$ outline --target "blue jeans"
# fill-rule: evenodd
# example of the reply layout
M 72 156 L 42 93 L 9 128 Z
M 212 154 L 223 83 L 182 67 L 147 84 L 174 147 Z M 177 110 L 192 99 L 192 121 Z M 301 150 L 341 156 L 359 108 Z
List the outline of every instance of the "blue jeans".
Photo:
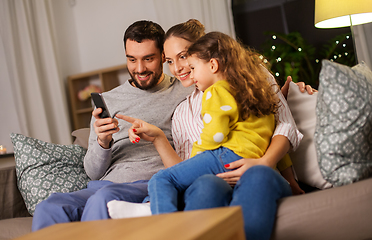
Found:
M 183 193 L 197 178 L 207 174 L 218 174 L 227 171 L 224 167 L 224 165 L 240 159 L 242 158 L 227 148 L 221 147 L 217 149 L 206 151 L 171 167 L 160 171 L 151 178 L 149 182 L 148 189 L 150 197 L 152 214 L 156 214 L 174 212 L 178 210 L 179 195 Z
M 247 239 L 270 239 L 274 224 L 277 210 L 277 201 L 292 194 L 288 183 L 279 173 L 268 167 L 259 165 L 250 168 L 243 174 L 237 184 L 233 189 L 224 181 L 213 175 L 208 175 L 201 177 L 193 184 L 189 188 L 194 188 L 194 191 L 184 196 L 186 205 L 185 210 L 190 209 L 201 209 L 213 207 L 230 206 L 241 206 L 243 214 L 245 234 Z M 230 187 L 231 191 L 225 191 Z M 203 187 L 208 185 L 208 188 Z M 222 188 L 226 190 L 221 191 Z
M 114 200 L 121 200 L 139 203 L 147 196 L 147 186 L 148 180 L 143 180 L 130 183 L 113 183 L 109 181 L 104 181 L 98 180 L 89 182 L 87 188 L 75 192 L 67 193 L 53 193 L 48 198 L 37 205 L 33 216 L 32 231 L 35 231 L 57 223 L 61 223 L 77 221 L 90 221 L 110 218 L 108 213 L 107 202 Z

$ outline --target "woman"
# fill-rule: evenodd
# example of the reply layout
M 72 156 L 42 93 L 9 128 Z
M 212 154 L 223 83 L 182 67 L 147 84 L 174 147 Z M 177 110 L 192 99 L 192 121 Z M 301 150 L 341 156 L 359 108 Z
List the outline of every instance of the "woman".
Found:
M 198 21 L 192 19 L 184 23 L 178 24 L 170 28 L 166 34 L 164 46 L 166 61 L 172 74 L 179 79 L 184 87 L 188 87 L 194 84 L 190 76 L 191 71 L 187 63 L 185 55 L 187 49 L 191 44 L 204 35 L 204 26 Z M 188 159 L 191 152 L 192 144 L 197 141 L 201 132 L 203 125 L 200 115 L 201 109 L 202 92 L 196 88 L 193 93 L 188 96 L 186 100 L 179 105 L 176 110 L 172 122 L 172 134 L 176 151 L 182 160 Z M 291 145 L 297 148 L 299 142 L 302 136 L 297 130 L 294 122 L 290 114 L 289 109 L 283 109 L 285 100 L 281 96 L 282 105 L 277 116 L 277 127 L 272 141 L 276 142 L 273 146 L 269 147 L 268 152 L 264 155 L 268 158 L 257 160 L 261 165 L 264 162 L 268 161 L 267 165 L 275 167 L 276 163 L 287 153 L 289 149 L 283 147 L 284 152 L 278 153 L 276 150 L 289 143 L 287 138 L 282 136 L 290 136 Z M 244 160 L 231 164 L 229 169 L 239 168 L 231 172 L 227 175 L 220 175 L 230 184 L 236 184 L 243 172 L 253 163 L 251 159 L 248 161 Z M 283 166 L 281 170 L 285 170 L 281 173 L 287 176 L 292 176 L 292 178 L 287 177 L 295 194 L 303 193 L 294 180 L 292 170 Z M 274 146 L 280 141 L 280 145 Z M 277 158 L 273 158 L 273 155 L 277 155 Z M 281 136 L 280 139 L 274 136 Z M 274 150 L 273 154 L 269 150 Z
M 286 104 L 283 96 L 279 94 L 282 115 L 276 116 L 277 126 L 269 147 L 263 157 L 259 159 L 241 159 L 232 163 L 226 168 L 235 170 L 226 173 L 218 174 L 220 178 L 209 175 L 201 177 L 185 191 L 184 197 L 185 205 L 185 210 L 189 210 L 231 205 L 238 205 L 242 206 L 247 236 L 263 239 L 270 237 L 276 213 L 276 201 L 282 197 L 290 195 L 287 182 L 273 170 L 276 164 L 291 148 L 296 149 L 302 136 L 298 131 L 290 114 L 289 109 L 285 109 Z M 191 20 L 174 26 L 167 31 L 164 46 L 166 60 L 173 75 L 181 81 L 183 86 L 187 87 L 195 84 L 190 77 L 190 69 L 186 60 L 186 52 L 188 47 L 199 38 L 204 35 L 204 26 L 196 20 Z M 175 110 L 172 128 L 176 151 L 180 157 L 179 161 L 187 159 L 190 155 L 192 145 L 199 137 L 203 124 L 200 116 L 202 92 L 197 89 Z M 138 132 L 133 134 L 134 139 L 140 138 L 153 141 L 157 130 L 142 121 L 128 118 L 134 124 L 132 128 Z M 159 154 L 163 157 L 176 157 L 160 150 Z M 109 206 L 110 213 L 118 211 Z M 299 187 L 298 190 L 299 194 L 303 192 Z M 229 185 L 235 185 L 234 190 Z M 117 204 L 116 209 L 120 209 Z

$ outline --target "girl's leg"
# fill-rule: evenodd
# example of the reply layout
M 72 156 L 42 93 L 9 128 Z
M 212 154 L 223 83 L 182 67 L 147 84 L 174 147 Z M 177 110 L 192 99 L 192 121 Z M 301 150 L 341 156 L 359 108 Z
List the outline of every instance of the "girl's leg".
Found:
M 176 165 L 167 169 L 159 171 L 158 173 L 153 176 L 149 182 L 149 191 L 151 206 L 151 210 L 153 214 L 173 212 L 177 211 L 178 199 L 178 193 L 184 191 L 199 177 L 206 174 L 215 174 L 227 171 L 223 166 L 227 163 L 241 159 L 241 157 L 237 155 L 230 150 L 222 147 L 218 149 L 210 151 L 206 151 Z
M 211 174 L 207 174 L 200 177 L 195 180 L 186 190 L 184 194 L 184 198 L 185 206 L 184 210 L 194 210 L 212 208 L 218 207 L 229 206 L 232 198 L 233 189 L 227 182 L 220 178 L 216 176 Z
M 278 173 L 269 167 L 263 166 L 255 166 L 248 169 L 241 177 L 234 189 L 233 198 L 231 202 L 231 206 L 238 205 L 242 207 L 244 222 L 245 233 L 247 239 L 270 239 L 271 233 L 274 225 L 277 208 L 277 201 L 281 198 L 291 195 L 291 189 L 287 181 Z

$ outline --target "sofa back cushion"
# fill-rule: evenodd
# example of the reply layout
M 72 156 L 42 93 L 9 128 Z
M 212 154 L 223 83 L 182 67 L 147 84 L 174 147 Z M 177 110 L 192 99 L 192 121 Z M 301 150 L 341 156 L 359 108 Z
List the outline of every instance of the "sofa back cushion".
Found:
M 296 175 L 298 180 L 308 185 L 320 189 L 329 188 L 333 186 L 324 179 L 320 171 L 314 142 L 314 135 L 316 123 L 316 112 L 315 114 L 317 98 L 317 93 L 310 95 L 307 93 L 302 93 L 299 88 L 295 83 L 291 82 L 290 85 L 287 100 L 290 109 L 298 129 L 304 136 L 300 143 L 299 147 L 295 151 L 290 153 L 290 155 Z

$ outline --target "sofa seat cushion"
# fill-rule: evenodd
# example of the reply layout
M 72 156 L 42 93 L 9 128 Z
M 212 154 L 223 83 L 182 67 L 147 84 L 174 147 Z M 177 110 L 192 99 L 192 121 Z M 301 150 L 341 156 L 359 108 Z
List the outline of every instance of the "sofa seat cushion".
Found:
M 372 177 L 355 183 L 335 188 L 326 189 L 302 195 L 288 197 L 281 199 L 279 203 L 275 226 L 271 240 L 293 240 L 336 239 L 340 240 L 359 239 L 371 239 L 372 235 L 371 220 L 372 222 L 372 206 L 371 202 L 372 196 Z
M 20 218 L 16 218 L 0 220 L 0 240 L 2 240 L 13 239 L 29 233 L 31 232 L 32 221 L 32 217 L 24 217 Z

